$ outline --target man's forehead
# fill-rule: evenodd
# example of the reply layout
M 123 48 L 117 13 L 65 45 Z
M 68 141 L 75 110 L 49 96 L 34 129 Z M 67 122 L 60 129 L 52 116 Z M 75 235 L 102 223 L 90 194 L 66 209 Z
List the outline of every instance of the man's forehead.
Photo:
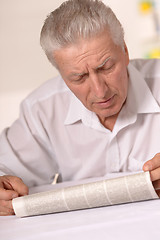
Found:
M 103 67 L 109 60 L 110 59 L 112 58 L 110 57 L 105 58 L 98 66 L 95 66 L 95 69 L 99 69 Z M 79 70 L 78 72 L 78 68 L 77 70 L 73 71 L 73 69 L 70 75 L 71 76 L 81 76 L 85 74 L 85 71 L 80 72 Z
M 90 40 L 85 40 L 83 39 L 79 41 L 79 42 L 72 45 L 67 46 L 55 52 L 55 59 L 59 68 L 60 71 L 65 73 L 68 75 L 73 75 L 80 76 L 87 72 L 88 68 L 93 69 L 95 69 L 102 68 L 110 58 L 115 58 L 115 54 L 118 55 L 118 52 L 119 48 L 117 48 L 111 38 L 107 38 L 105 32 L 101 34 L 95 38 L 91 38 Z

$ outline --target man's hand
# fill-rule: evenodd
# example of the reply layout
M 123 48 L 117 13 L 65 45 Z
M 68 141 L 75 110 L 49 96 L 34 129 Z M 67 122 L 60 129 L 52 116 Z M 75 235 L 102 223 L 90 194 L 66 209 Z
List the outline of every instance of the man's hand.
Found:
M 145 171 L 149 171 L 150 173 L 151 180 L 156 191 L 159 197 L 160 197 L 160 153 L 159 153 L 155 155 L 152 159 L 148 161 L 144 164 L 143 169 Z
M 10 215 L 14 215 L 14 211 L 12 205 L 12 199 L 17 197 L 19 196 L 23 196 L 28 194 L 28 188 L 23 182 L 20 178 L 13 176 L 6 175 L 0 177 L 0 214 L 1 216 Z

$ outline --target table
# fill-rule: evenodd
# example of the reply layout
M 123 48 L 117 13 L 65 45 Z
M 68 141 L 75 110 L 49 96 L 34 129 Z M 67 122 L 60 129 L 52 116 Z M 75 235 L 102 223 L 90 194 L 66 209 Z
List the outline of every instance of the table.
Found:
M 15 216 L 0 217 L 0 239 L 5 240 L 49 240 L 53 239 L 58 240 L 91 240 L 103 239 L 112 240 L 122 239 L 125 240 L 143 240 L 160 239 L 160 201 L 159 200 L 154 200 L 110 206 L 84 210 L 45 215 L 23 218 L 18 218 Z M 32 192 L 44 191 L 44 186 L 31 189 Z M 45 190 L 50 190 L 52 186 L 45 186 Z

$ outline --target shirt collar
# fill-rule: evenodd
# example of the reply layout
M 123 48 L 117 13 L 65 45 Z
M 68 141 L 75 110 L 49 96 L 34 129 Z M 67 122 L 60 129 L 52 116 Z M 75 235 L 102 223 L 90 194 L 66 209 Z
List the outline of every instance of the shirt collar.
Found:
M 97 116 L 94 112 L 92 112 L 86 108 L 78 98 L 71 92 L 70 91 L 71 95 L 71 99 L 70 104 L 66 118 L 64 122 L 65 125 L 70 125 L 75 123 L 79 121 L 82 121 L 85 126 L 90 127 L 98 130 L 103 132 L 107 130 L 100 122 Z
M 127 98 L 126 103 L 126 107 L 128 111 L 133 112 L 138 114 L 143 113 L 155 113 L 160 112 L 160 108 L 157 102 L 153 96 L 150 89 L 149 88 L 141 73 L 130 63 L 128 67 L 129 79 L 128 95 Z
M 121 120 L 123 120 L 123 124 L 121 125 L 125 124 L 126 126 L 125 120 L 125 116 L 128 112 L 128 116 L 126 120 L 127 122 L 130 115 L 130 120 L 127 125 L 132 122 L 136 120 L 136 118 L 137 114 L 144 113 L 155 113 L 160 112 L 160 108 L 153 96 L 149 88 L 140 72 L 136 70 L 136 68 L 130 63 L 128 67 L 129 79 L 128 95 L 127 98 L 126 102 L 120 113 L 118 119 L 122 124 Z M 79 99 L 71 92 L 71 99 L 70 104 L 66 118 L 64 122 L 65 125 L 69 125 L 81 120 L 86 125 L 92 127 L 97 128 L 97 130 L 101 130 L 104 131 L 104 128 L 100 123 L 96 114 L 86 109 Z
M 83 112 L 84 107 L 80 100 L 71 92 L 70 104 L 69 107 L 67 115 L 65 120 L 64 123 L 66 125 L 72 124 L 82 119 Z
M 127 97 L 126 102 L 120 112 L 117 120 L 113 130 L 112 135 L 114 136 L 122 129 L 136 122 L 138 114 L 160 113 L 160 108 L 153 96 L 141 73 L 130 63 L 128 67 L 129 80 L 128 93 Z

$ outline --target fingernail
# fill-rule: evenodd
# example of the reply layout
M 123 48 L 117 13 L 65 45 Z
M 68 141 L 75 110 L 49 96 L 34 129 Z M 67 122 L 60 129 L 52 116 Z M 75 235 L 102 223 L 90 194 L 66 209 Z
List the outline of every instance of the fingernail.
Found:
M 15 192 L 12 196 L 12 198 L 14 198 L 18 197 L 18 196 Z

